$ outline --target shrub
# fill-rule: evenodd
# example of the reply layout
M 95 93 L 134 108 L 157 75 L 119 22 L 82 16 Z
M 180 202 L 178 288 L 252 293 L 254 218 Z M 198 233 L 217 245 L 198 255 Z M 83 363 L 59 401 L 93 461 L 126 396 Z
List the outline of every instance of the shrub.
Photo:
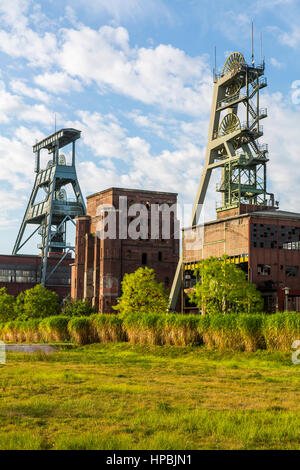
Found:
M 59 312 L 59 297 L 55 292 L 51 291 L 44 287 L 40 283 L 32 288 L 20 293 L 17 298 L 15 306 L 15 311 L 19 320 L 26 320 L 30 318 L 43 318 L 55 315 Z
M 121 315 L 139 314 L 141 315 L 154 313 L 166 313 L 168 308 L 168 295 L 162 283 L 158 283 L 155 279 L 155 273 L 153 269 L 145 268 L 140 268 L 130 274 L 125 274 L 122 283 L 122 295 L 119 300 L 117 305 L 112 308 L 119 311 Z
M 50 341 L 65 341 L 70 339 L 68 328 L 69 317 L 61 316 L 52 316 L 42 320 L 39 325 L 39 329 L 42 339 L 47 342 Z
M 200 261 L 195 273 L 199 280 L 188 294 L 190 300 L 196 304 L 198 308 L 210 315 L 215 314 L 238 313 L 242 311 L 246 311 L 250 313 L 256 312 L 261 310 L 263 304 L 261 295 L 254 285 L 246 280 L 246 274 L 234 264 L 229 262 L 227 255 L 223 255 L 221 259 L 213 257 Z
M 91 305 L 89 301 L 85 300 L 70 300 L 66 301 L 62 310 L 62 314 L 63 316 L 74 317 L 89 316 L 92 314 L 96 313 L 96 308 L 92 306 Z
M 14 311 L 15 300 L 14 296 L 7 294 L 7 291 L 5 287 L 1 288 L 0 289 L 0 320 L 1 322 L 5 322 L 16 319 L 15 309 Z
M 88 344 L 94 341 L 93 334 L 91 324 L 91 320 L 87 317 L 73 317 L 68 324 L 68 330 L 70 334 L 71 339 L 76 340 L 74 341 L 81 345 Z

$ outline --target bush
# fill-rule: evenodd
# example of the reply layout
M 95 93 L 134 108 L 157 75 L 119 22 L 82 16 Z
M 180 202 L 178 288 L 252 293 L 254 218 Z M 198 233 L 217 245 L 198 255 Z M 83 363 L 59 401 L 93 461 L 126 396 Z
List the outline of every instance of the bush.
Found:
M 5 322 L 16 319 L 16 314 L 14 308 L 15 304 L 15 300 L 14 296 L 7 294 L 5 286 L 4 288 L 0 288 L 0 320 L 1 322 Z
M 162 283 L 158 283 L 155 279 L 155 273 L 153 269 L 145 268 L 140 268 L 130 274 L 125 274 L 122 283 L 122 295 L 119 300 L 117 306 L 112 307 L 119 311 L 121 315 L 139 314 L 141 315 L 154 313 L 166 313 L 168 308 L 168 295 Z
M 59 303 L 59 297 L 55 292 L 51 291 L 44 287 L 40 283 L 32 288 L 20 293 L 17 298 L 15 305 L 15 312 L 18 320 L 26 320 L 30 318 L 43 318 L 51 316 L 58 314 L 60 308 Z
M 92 314 L 96 313 L 96 308 L 92 306 L 91 305 L 88 300 L 69 300 L 67 301 L 66 301 L 62 310 L 62 314 L 63 316 L 74 317 L 89 316 Z
M 254 313 L 262 309 L 263 302 L 260 292 L 256 290 L 255 285 L 247 281 L 245 273 L 228 259 L 227 255 L 223 255 L 221 259 L 213 257 L 200 261 L 198 266 L 195 270 L 195 275 L 199 279 L 195 286 L 188 293 L 190 300 L 196 304 L 198 308 L 209 315 L 234 313 L 236 314 L 246 310 L 249 313 Z

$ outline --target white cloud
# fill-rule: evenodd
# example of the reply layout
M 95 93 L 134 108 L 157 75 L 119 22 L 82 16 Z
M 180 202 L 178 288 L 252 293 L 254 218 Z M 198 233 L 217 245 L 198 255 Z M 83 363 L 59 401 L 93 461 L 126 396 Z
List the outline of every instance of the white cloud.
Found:
M 264 140 L 269 144 L 270 160 L 268 164 L 269 186 L 271 185 L 276 197 L 281 201 L 281 209 L 289 210 L 299 212 L 300 200 L 298 189 L 300 176 L 299 157 L 299 139 L 300 113 L 296 108 L 292 108 L 279 92 L 273 94 L 264 96 L 264 101 L 268 106 L 268 112 L 269 118 L 265 121 L 264 126 L 265 133 Z
M 170 10 L 162 0 L 147 0 L 147 3 L 143 0 L 109 0 L 111 1 L 103 0 L 72 0 L 72 6 L 76 4 L 83 7 L 88 10 L 88 13 L 94 15 L 107 15 L 114 20 L 115 23 L 118 23 L 129 20 L 133 21 L 137 21 L 145 17 L 151 16 L 152 21 L 154 19 L 158 20 L 165 19 L 171 20 L 172 16 Z
M 64 39 L 58 57 L 58 64 L 71 76 L 80 78 L 87 84 L 94 82 L 98 85 L 101 91 L 110 90 L 141 101 L 146 104 L 157 104 L 165 108 L 198 115 L 210 105 L 211 77 L 206 57 L 199 57 L 193 58 L 187 55 L 181 50 L 168 45 L 160 45 L 155 48 L 130 48 L 128 32 L 124 27 L 114 28 L 105 25 L 97 31 L 87 27 L 83 27 L 79 30 L 70 29 L 64 31 Z
M 280 43 L 288 46 L 294 48 L 298 47 L 298 46 L 300 42 L 300 28 L 297 26 L 293 26 L 291 31 L 281 33 L 279 36 L 279 41 Z
M 56 72 L 52 73 L 46 73 L 38 75 L 34 78 L 36 84 L 52 93 L 57 94 L 64 94 L 69 93 L 73 91 L 77 91 L 78 92 L 82 91 L 82 87 L 79 81 L 70 77 L 69 75 L 63 72 Z
M 91 113 L 87 111 L 78 111 L 79 121 L 72 121 L 67 124 L 68 126 L 77 128 L 82 131 L 82 140 L 85 145 L 93 151 L 93 155 L 100 157 L 126 159 L 126 154 L 124 150 L 124 140 L 126 136 L 126 130 L 122 128 L 117 118 L 111 114 L 103 115 L 99 113 Z
M 23 95 L 38 101 L 42 101 L 46 103 L 48 103 L 50 98 L 48 94 L 44 92 L 39 89 L 30 87 L 24 82 L 24 81 L 15 79 L 10 81 L 10 86 L 13 92 L 17 94 Z
M 20 121 L 36 122 L 50 127 L 53 120 L 53 112 L 48 109 L 44 104 L 40 104 L 30 105 L 25 103 L 23 99 L 19 96 L 11 93 L 6 90 L 4 83 L 0 81 L 0 105 L 1 111 L 0 118 L 0 122 L 4 122 L 7 123 L 13 119 Z
M 43 35 L 36 32 L 28 26 L 28 20 L 27 16 L 29 7 L 33 2 L 30 0 L 14 0 L 13 5 L 10 0 L 1 0 L 0 9 L 0 22 L 4 27 L 0 32 L 0 50 L 14 58 L 25 58 L 31 65 L 44 67 L 48 66 L 54 59 L 57 48 L 56 38 L 54 34 L 47 32 Z
M 30 189 L 30 181 L 33 183 L 34 156 L 32 152 L 32 147 L 18 139 L 17 137 L 8 138 L 0 135 L 0 146 L 1 150 L 0 159 L 0 180 L 1 180 L 10 184 L 14 190 L 19 190 Z
M 284 63 L 281 62 L 276 59 L 277 58 L 271 57 L 270 60 L 271 65 L 276 68 L 280 68 L 279 69 L 284 67 Z

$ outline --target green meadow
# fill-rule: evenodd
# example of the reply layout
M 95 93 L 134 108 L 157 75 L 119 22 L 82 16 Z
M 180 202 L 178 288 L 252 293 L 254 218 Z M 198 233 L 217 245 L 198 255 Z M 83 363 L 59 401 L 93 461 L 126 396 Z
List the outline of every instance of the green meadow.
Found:
M 0 366 L 0 449 L 158 449 L 167 450 L 176 449 L 300 449 L 300 366 L 292 364 L 290 352 L 264 350 L 253 352 L 208 350 L 204 347 L 179 347 L 175 346 L 135 345 L 128 343 L 110 343 L 81 346 L 61 344 L 57 353 L 46 355 L 42 353 L 27 354 L 19 353 L 7 353 L 7 364 Z

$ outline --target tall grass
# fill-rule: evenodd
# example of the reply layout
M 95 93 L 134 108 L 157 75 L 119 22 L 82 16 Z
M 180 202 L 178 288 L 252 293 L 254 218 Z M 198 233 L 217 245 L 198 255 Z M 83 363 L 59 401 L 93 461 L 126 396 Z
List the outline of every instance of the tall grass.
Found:
M 63 316 L 48 317 L 42 320 L 36 319 L 25 321 L 13 321 L 0 324 L 0 339 L 6 342 L 36 342 L 67 341 L 71 340 L 80 345 L 96 342 L 104 343 L 128 341 L 133 344 L 196 346 L 203 344 L 209 349 L 244 351 L 255 351 L 259 349 L 278 350 L 290 350 L 294 340 L 300 339 L 300 314 L 294 313 L 279 313 L 270 315 L 262 314 L 233 314 L 209 316 L 153 313 L 154 314 L 132 314 L 123 318 L 115 314 L 97 314 L 86 317 L 75 317 L 71 318 Z
M 164 315 L 158 314 L 152 313 L 154 314 L 134 314 L 124 317 L 123 323 L 126 330 L 128 339 L 130 343 L 135 344 L 143 344 L 162 345 L 162 329 L 164 321 Z
M 68 331 L 70 335 L 71 339 L 72 339 L 77 343 L 81 345 L 92 343 L 95 338 L 94 338 L 92 326 L 89 317 L 73 317 L 68 323 Z
M 162 331 L 162 336 L 163 344 L 174 345 L 178 346 L 197 345 L 201 344 L 203 341 L 203 337 L 198 328 L 201 318 L 199 315 L 187 315 L 169 314 L 165 316 Z
M 117 342 L 126 341 L 127 339 L 126 331 L 124 329 L 122 319 L 118 316 L 114 314 L 98 314 L 90 316 L 90 323 L 93 334 L 95 341 L 102 343 Z
M 39 329 L 39 325 L 41 320 L 37 319 L 31 319 L 27 321 L 12 321 L 8 322 L 1 327 L 0 332 L 1 339 L 6 342 L 37 342 L 41 340 Z
M 277 313 L 277 314 L 266 316 L 264 324 L 262 329 L 263 335 L 265 339 L 266 344 L 266 348 L 272 350 L 284 350 L 286 351 L 291 349 L 292 342 L 297 339 L 300 339 L 300 314 L 296 313 Z
M 54 316 L 52 317 L 48 317 L 42 320 L 39 324 L 39 331 L 42 339 L 47 342 L 54 341 L 65 341 L 70 339 L 70 335 L 68 329 L 68 324 L 71 318 L 63 316 Z

